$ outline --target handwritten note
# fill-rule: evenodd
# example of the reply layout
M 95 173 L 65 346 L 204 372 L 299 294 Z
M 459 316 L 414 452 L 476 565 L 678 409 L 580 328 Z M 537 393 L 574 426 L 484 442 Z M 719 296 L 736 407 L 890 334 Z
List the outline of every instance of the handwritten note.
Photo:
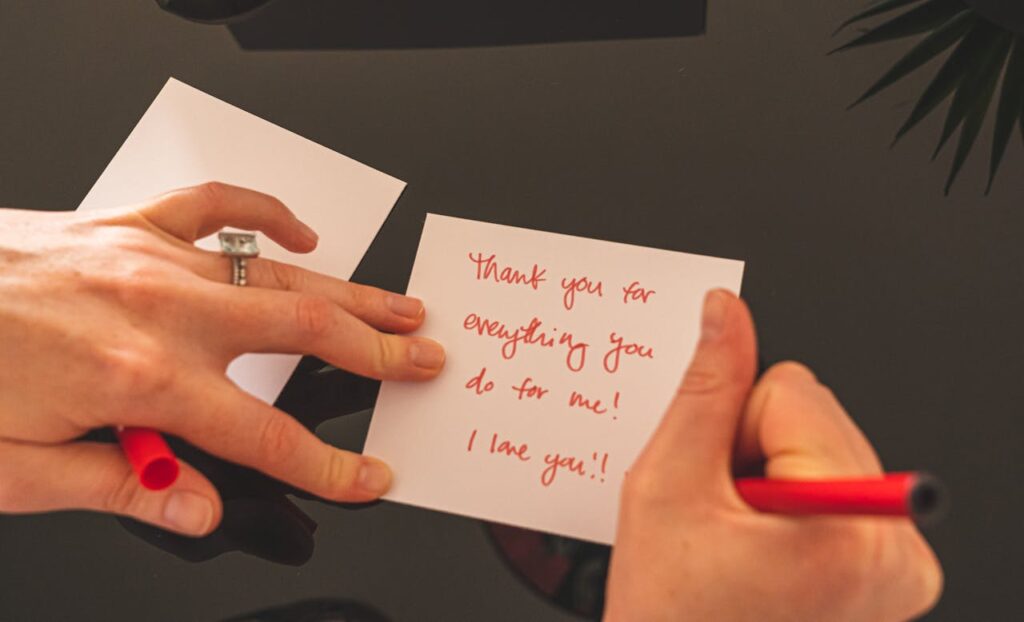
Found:
M 702 300 L 706 290 L 720 286 L 739 292 L 743 262 L 613 243 L 428 214 L 408 292 L 426 301 L 428 314 L 420 333 L 443 342 L 449 354 L 445 370 L 437 380 L 424 384 L 386 382 L 382 387 L 364 451 L 388 461 L 396 475 L 391 500 L 604 543 L 613 541 L 621 479 L 652 432 L 674 394 L 697 341 Z
M 317 250 L 308 255 L 293 255 L 260 235 L 261 255 L 345 279 L 349 279 L 405 187 L 405 183 L 369 167 L 171 78 L 151 105 L 77 209 L 88 210 L 130 205 L 170 190 L 209 181 L 220 181 L 259 190 L 277 196 L 321 235 Z M 232 362 L 227 374 L 240 387 L 266 401 L 274 402 L 298 363 L 299 354 L 246 354 Z M 214 236 L 200 241 L 198 245 L 209 250 L 220 250 Z

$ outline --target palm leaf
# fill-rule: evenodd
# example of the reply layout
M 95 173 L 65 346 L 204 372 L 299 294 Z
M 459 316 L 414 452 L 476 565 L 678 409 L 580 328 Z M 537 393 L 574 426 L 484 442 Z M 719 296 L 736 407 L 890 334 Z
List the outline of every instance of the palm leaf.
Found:
M 873 4 L 867 9 L 850 18 L 841 24 L 833 34 L 836 34 L 848 26 L 858 21 L 900 8 L 907 5 L 922 1 L 920 0 L 884 0 Z
M 1012 41 L 1012 36 L 1006 32 L 1002 32 L 993 38 L 983 54 L 979 55 L 975 65 L 969 73 L 961 82 L 950 106 L 939 142 L 931 158 L 936 157 L 944 145 L 981 99 L 985 99 L 985 105 L 981 115 L 982 120 L 1005 61 Z
M 993 38 L 1000 30 L 985 20 L 979 20 L 961 41 L 940 69 L 919 99 L 910 115 L 898 131 L 891 146 L 895 145 L 903 136 L 949 96 L 975 64 L 979 53 L 991 44 Z
M 990 104 L 1012 42 L 1012 36 L 1008 33 L 1004 33 L 998 46 L 988 54 L 984 65 L 961 84 L 950 108 L 950 118 L 959 101 L 965 102 L 965 114 L 959 140 L 950 173 L 947 179 L 944 191 L 947 196 L 979 133 Z M 960 93 L 967 93 L 962 98 Z M 950 122 L 947 117 L 947 127 Z
M 1017 112 L 1024 109 L 1024 36 L 1017 36 L 1014 43 L 1014 47 L 1004 75 L 1001 96 L 996 116 L 988 181 L 986 189 L 986 195 L 990 192 L 997 171 L 1000 165 L 1017 119 L 1021 115 Z
M 880 25 L 873 28 L 854 40 L 829 52 L 831 54 L 842 50 L 919 34 L 937 28 L 967 8 L 962 0 L 927 0 L 926 2 Z
M 936 30 L 912 49 L 849 107 L 852 108 L 891 85 L 944 51 L 958 41 L 973 25 L 977 19 L 973 11 L 965 10 Z

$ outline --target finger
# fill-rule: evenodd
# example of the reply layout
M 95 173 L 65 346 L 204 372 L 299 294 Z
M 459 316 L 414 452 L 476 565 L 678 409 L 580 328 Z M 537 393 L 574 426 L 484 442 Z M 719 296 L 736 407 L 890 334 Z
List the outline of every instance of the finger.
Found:
M 243 229 L 260 231 L 288 250 L 296 252 L 309 252 L 315 248 L 318 237 L 310 227 L 303 223 L 277 198 L 257 191 L 217 182 L 210 182 L 196 186 L 176 190 L 161 196 L 137 211 L 145 219 L 168 234 L 190 243 L 207 236 L 227 226 Z
M 213 485 L 191 466 L 182 463 L 178 479 L 168 488 L 157 492 L 144 489 L 117 445 L 100 443 L 80 442 L 51 446 L 0 441 L 0 483 L 0 511 L 13 513 L 81 509 L 113 513 L 134 518 L 184 535 L 199 536 L 207 534 L 219 524 L 222 513 L 221 499 Z
M 738 422 L 753 382 L 756 365 L 756 341 L 752 319 L 746 305 L 733 294 L 725 290 L 712 290 L 705 298 L 702 320 L 702 334 L 694 355 L 674 401 L 668 409 L 637 464 L 647 472 L 657 474 L 657 484 L 680 498 L 692 497 L 685 490 L 706 489 L 716 486 L 722 491 L 729 487 L 731 453 Z
M 424 380 L 436 376 L 444 365 L 445 353 L 441 344 L 427 338 L 398 336 L 379 332 L 343 309 L 327 297 L 311 294 L 258 289 L 238 288 L 231 296 L 211 296 L 208 304 L 210 317 L 224 318 L 217 324 L 232 327 L 219 337 L 230 357 L 245 352 L 274 352 L 312 354 L 338 367 L 357 374 L 378 379 L 401 380 Z
M 338 449 L 323 442 L 289 415 L 244 392 L 225 380 L 196 380 L 197 385 L 183 396 L 184 403 L 179 412 L 188 414 L 165 417 L 156 423 L 160 428 L 185 438 L 196 446 L 223 458 L 258 470 L 272 477 L 331 501 L 364 502 L 376 499 L 391 486 L 391 472 L 387 465 L 377 459 Z
M 419 299 L 335 278 L 289 264 L 261 258 L 247 260 L 247 287 L 263 288 L 308 293 L 328 298 L 356 317 L 379 329 L 401 333 L 412 331 L 421 325 L 425 315 L 423 303 Z M 231 281 L 232 267 L 231 258 L 204 251 L 194 267 L 201 276 L 218 283 L 225 284 Z
M 737 439 L 736 458 L 738 464 L 747 465 L 763 461 L 767 477 L 790 478 L 812 478 L 875 475 L 883 472 L 877 455 L 864 435 L 854 423 L 829 389 L 818 382 L 811 371 L 799 363 L 785 362 L 771 367 L 756 384 L 749 400 Z

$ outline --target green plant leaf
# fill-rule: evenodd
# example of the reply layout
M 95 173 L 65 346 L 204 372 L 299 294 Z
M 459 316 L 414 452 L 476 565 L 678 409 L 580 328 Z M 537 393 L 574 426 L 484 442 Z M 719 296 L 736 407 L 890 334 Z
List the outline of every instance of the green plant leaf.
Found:
M 1003 79 L 1002 90 L 994 127 L 992 149 L 986 195 L 990 192 L 998 169 L 1018 118 L 1024 119 L 1019 111 L 1024 111 L 1024 36 L 1017 36 L 1014 42 L 1013 51 L 1010 56 Z M 1021 136 L 1024 137 L 1024 129 Z
M 997 46 L 986 55 L 986 61 L 980 68 L 961 83 L 950 109 L 947 128 L 950 124 L 950 119 L 959 105 L 963 107 L 964 113 L 961 132 L 954 158 L 944 191 L 947 196 L 951 187 L 963 165 L 979 133 L 990 104 L 1012 42 L 1012 35 L 1004 33 L 999 37 Z
M 919 2 L 922 0 L 882 0 L 882 1 L 874 3 L 868 8 L 850 18 L 841 24 L 833 34 L 836 34 L 848 26 L 858 21 L 900 8 L 907 5 Z
M 949 96 L 975 64 L 979 55 L 991 44 L 993 38 L 1002 31 L 985 20 L 978 20 L 960 42 L 929 84 L 919 99 L 910 115 L 898 131 L 891 145 L 892 147 L 908 132 Z
M 939 142 L 932 156 L 932 160 L 936 157 L 946 142 L 979 102 L 983 99 L 985 108 L 982 112 L 982 120 L 1004 64 L 1012 42 L 1012 34 L 1002 31 L 991 40 L 984 53 L 978 55 L 975 65 L 960 83 L 948 112 Z
M 919 43 L 895 64 L 874 84 L 849 107 L 852 108 L 886 88 L 927 62 L 947 49 L 962 37 L 973 26 L 977 19 L 973 11 L 965 10 L 939 28 Z
M 829 54 L 851 48 L 915 35 L 935 29 L 951 19 L 967 8 L 962 0 L 927 0 L 926 2 L 902 14 L 869 30 L 852 41 L 829 52 Z

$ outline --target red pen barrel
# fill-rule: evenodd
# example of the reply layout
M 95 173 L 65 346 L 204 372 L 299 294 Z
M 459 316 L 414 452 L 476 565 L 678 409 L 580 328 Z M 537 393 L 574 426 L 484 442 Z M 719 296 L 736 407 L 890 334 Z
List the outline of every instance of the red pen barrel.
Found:
M 736 479 L 736 488 L 742 498 L 758 511 L 789 514 L 827 514 L 905 516 L 918 520 L 929 518 L 943 508 L 944 493 L 936 480 L 924 473 L 906 472 L 865 479 L 795 480 L 751 478 Z
M 162 436 L 157 432 L 148 428 L 124 427 L 116 430 L 117 437 L 124 453 L 143 486 L 151 490 L 162 490 L 173 484 L 179 474 L 179 467 L 176 457 Z

